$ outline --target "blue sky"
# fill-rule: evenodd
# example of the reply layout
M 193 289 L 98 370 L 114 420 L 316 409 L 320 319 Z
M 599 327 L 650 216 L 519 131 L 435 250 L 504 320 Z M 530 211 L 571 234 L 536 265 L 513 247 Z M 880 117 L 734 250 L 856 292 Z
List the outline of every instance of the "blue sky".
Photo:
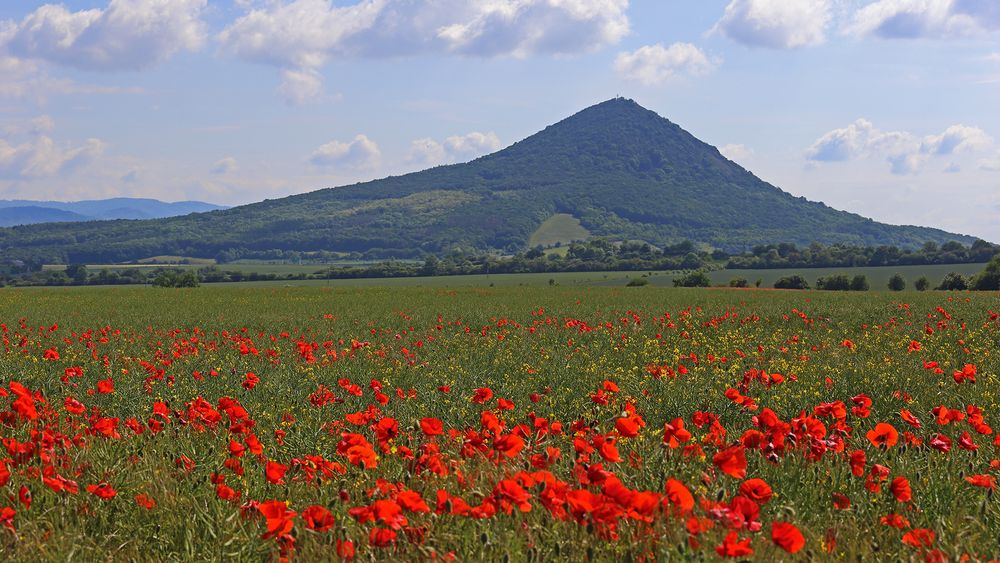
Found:
M 459 162 L 502 148 L 588 106 L 617 95 L 629 97 L 684 127 L 757 175 L 791 193 L 888 222 L 935 226 L 1000 242 L 1000 36 L 1000 2 L 990 0 L 91 0 L 50 4 L 24 1 L 0 3 L 0 198 L 77 200 L 121 195 L 240 204 L 411 171 L 440 163 Z

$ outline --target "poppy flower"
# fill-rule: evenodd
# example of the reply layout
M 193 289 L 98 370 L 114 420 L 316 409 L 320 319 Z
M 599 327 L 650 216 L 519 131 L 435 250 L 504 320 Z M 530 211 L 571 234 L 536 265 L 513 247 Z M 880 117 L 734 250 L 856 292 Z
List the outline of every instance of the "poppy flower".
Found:
M 302 518 L 307 528 L 319 532 L 325 532 L 331 529 L 335 523 L 335 519 L 328 509 L 319 505 L 312 505 L 302 511 Z
M 836 492 L 832 493 L 834 507 L 839 510 L 846 510 L 850 508 L 851 504 L 850 498 L 841 493 Z
M 151 497 L 145 494 L 138 494 L 134 497 L 137 504 L 149 510 L 154 509 L 157 505 L 156 501 Z
M 283 484 L 285 483 L 283 478 L 290 466 L 273 461 L 270 460 L 265 463 L 265 477 L 268 482 L 274 484 Z
M 420 422 L 420 427 L 425 436 L 434 436 L 443 435 L 443 422 L 436 418 L 423 418 Z
M 474 390 L 474 394 L 470 401 L 477 404 L 484 404 L 492 399 L 493 395 L 493 391 L 489 388 L 477 388 Z
M 764 480 L 757 478 L 744 481 L 739 488 L 740 494 L 760 504 L 766 504 L 772 498 L 773 494 L 772 488 Z
M 16 515 L 16 511 L 12 508 L 8 507 L 2 507 L 0 510 L 0 524 L 7 528 L 16 533 L 15 527 L 13 524 L 13 520 Z
M 369 536 L 369 546 L 382 548 L 387 547 L 396 541 L 397 535 L 396 531 L 388 529 L 375 527 L 371 530 Z
M 909 481 L 904 477 L 901 476 L 894 478 L 890 485 L 890 490 L 895 498 L 899 502 L 909 502 L 912 498 L 912 490 Z
M 739 557 L 748 556 L 753 554 L 753 550 L 750 546 L 751 538 L 739 539 L 737 532 L 731 531 L 725 538 L 722 544 L 716 547 L 716 553 L 723 557 Z
M 902 537 L 902 543 L 918 548 L 925 547 L 930 547 L 934 542 L 936 538 L 936 534 L 932 530 L 925 528 L 919 528 L 908 531 Z
M 109 483 L 103 482 L 96 485 L 92 484 L 86 487 L 87 491 L 104 500 L 107 500 L 117 495 L 117 492 Z
M 870 443 L 876 447 L 893 447 L 898 441 L 898 433 L 894 427 L 890 424 L 884 422 L 876 424 L 875 428 L 869 431 L 866 436 Z
M 771 529 L 771 537 L 773 542 L 787 552 L 794 554 L 801 550 L 805 544 L 805 538 L 797 527 L 791 523 L 783 522 L 773 522 Z
M 664 501 L 668 501 L 680 514 L 686 514 L 692 511 L 695 505 L 695 501 L 691 492 L 681 481 L 674 479 L 668 479 L 665 484 L 665 497 Z
M 286 502 L 277 500 L 271 500 L 259 504 L 257 508 L 261 515 L 265 516 L 267 527 L 267 531 L 260 537 L 263 539 L 269 539 L 274 538 L 279 539 L 289 534 L 294 526 L 294 519 L 297 513 L 289 510 Z
M 97 389 L 98 393 L 103 394 L 109 394 L 114 392 L 114 386 L 112 378 L 108 378 L 103 380 L 99 380 L 97 383 Z
M 716 453 L 713 457 L 713 464 L 726 474 L 737 479 L 742 479 L 746 477 L 747 461 L 743 446 L 732 446 Z
M 978 474 L 976 475 L 971 475 L 964 478 L 967 482 L 975 486 L 996 490 L 996 479 L 994 476 L 987 474 Z
M 32 500 L 32 496 L 30 491 L 26 485 L 22 485 L 19 490 L 18 495 L 18 499 L 26 509 L 30 509 L 31 504 Z

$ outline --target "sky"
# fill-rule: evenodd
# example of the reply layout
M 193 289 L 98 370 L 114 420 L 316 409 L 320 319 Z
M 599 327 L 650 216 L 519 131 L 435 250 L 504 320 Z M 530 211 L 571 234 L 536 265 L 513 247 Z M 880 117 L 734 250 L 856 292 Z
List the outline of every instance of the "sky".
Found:
M 20 0 L 0 3 L 0 199 L 73 200 L 125 196 L 238 205 L 465 161 L 503 148 L 595 103 L 617 96 L 630 98 L 676 123 L 765 180 L 790 193 L 889 223 L 926 225 L 1000 241 L 1000 0 L 77 0 L 50 4 Z

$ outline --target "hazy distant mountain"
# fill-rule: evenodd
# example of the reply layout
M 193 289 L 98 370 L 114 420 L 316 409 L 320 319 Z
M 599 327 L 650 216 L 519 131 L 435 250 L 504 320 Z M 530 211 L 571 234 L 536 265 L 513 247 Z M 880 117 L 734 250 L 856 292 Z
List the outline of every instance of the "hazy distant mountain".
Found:
M 499 152 L 465 163 L 207 213 L 156 220 L 61 224 L 0 230 L 0 253 L 6 257 L 27 256 L 50 261 L 89 262 L 127 261 L 155 255 L 213 257 L 228 249 L 242 255 L 271 249 L 356 251 L 385 256 L 412 256 L 453 251 L 522 250 L 542 224 L 556 216 L 563 224 L 573 223 L 575 232 L 617 240 L 643 240 L 656 245 L 675 243 L 685 239 L 732 251 L 763 243 L 894 245 L 915 249 L 928 241 L 972 243 L 974 238 L 925 227 L 888 225 L 791 195 L 763 181 L 678 126 L 630 100 L 618 98 L 590 107 Z
M 0 226 L 26 225 L 38 223 L 122 219 L 156 219 L 224 209 L 224 207 L 196 201 L 186 201 L 170 203 L 144 198 L 130 198 L 120 197 L 98 200 L 90 200 L 70 202 L 19 200 L 0 200 Z

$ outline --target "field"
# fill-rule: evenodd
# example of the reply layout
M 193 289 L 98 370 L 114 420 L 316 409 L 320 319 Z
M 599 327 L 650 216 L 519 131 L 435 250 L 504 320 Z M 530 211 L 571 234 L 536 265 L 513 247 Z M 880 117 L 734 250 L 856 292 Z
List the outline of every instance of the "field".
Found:
M 1000 506 L 995 496 L 1000 441 L 993 430 L 1000 407 L 1000 301 L 995 293 L 842 293 L 572 286 L 498 287 L 204 287 L 182 291 L 136 287 L 0 290 L 0 433 L 5 449 L 0 466 L 0 540 L 6 558 L 36 561 L 90 560 L 356 559 L 407 560 L 699 560 L 726 557 L 762 560 L 984 560 L 1000 557 Z
M 549 246 L 557 243 L 568 244 L 574 241 L 587 239 L 590 235 L 589 231 L 581 225 L 580 220 L 567 213 L 557 213 L 542 223 L 530 237 L 528 243 L 528 247 L 534 247 L 538 245 Z

